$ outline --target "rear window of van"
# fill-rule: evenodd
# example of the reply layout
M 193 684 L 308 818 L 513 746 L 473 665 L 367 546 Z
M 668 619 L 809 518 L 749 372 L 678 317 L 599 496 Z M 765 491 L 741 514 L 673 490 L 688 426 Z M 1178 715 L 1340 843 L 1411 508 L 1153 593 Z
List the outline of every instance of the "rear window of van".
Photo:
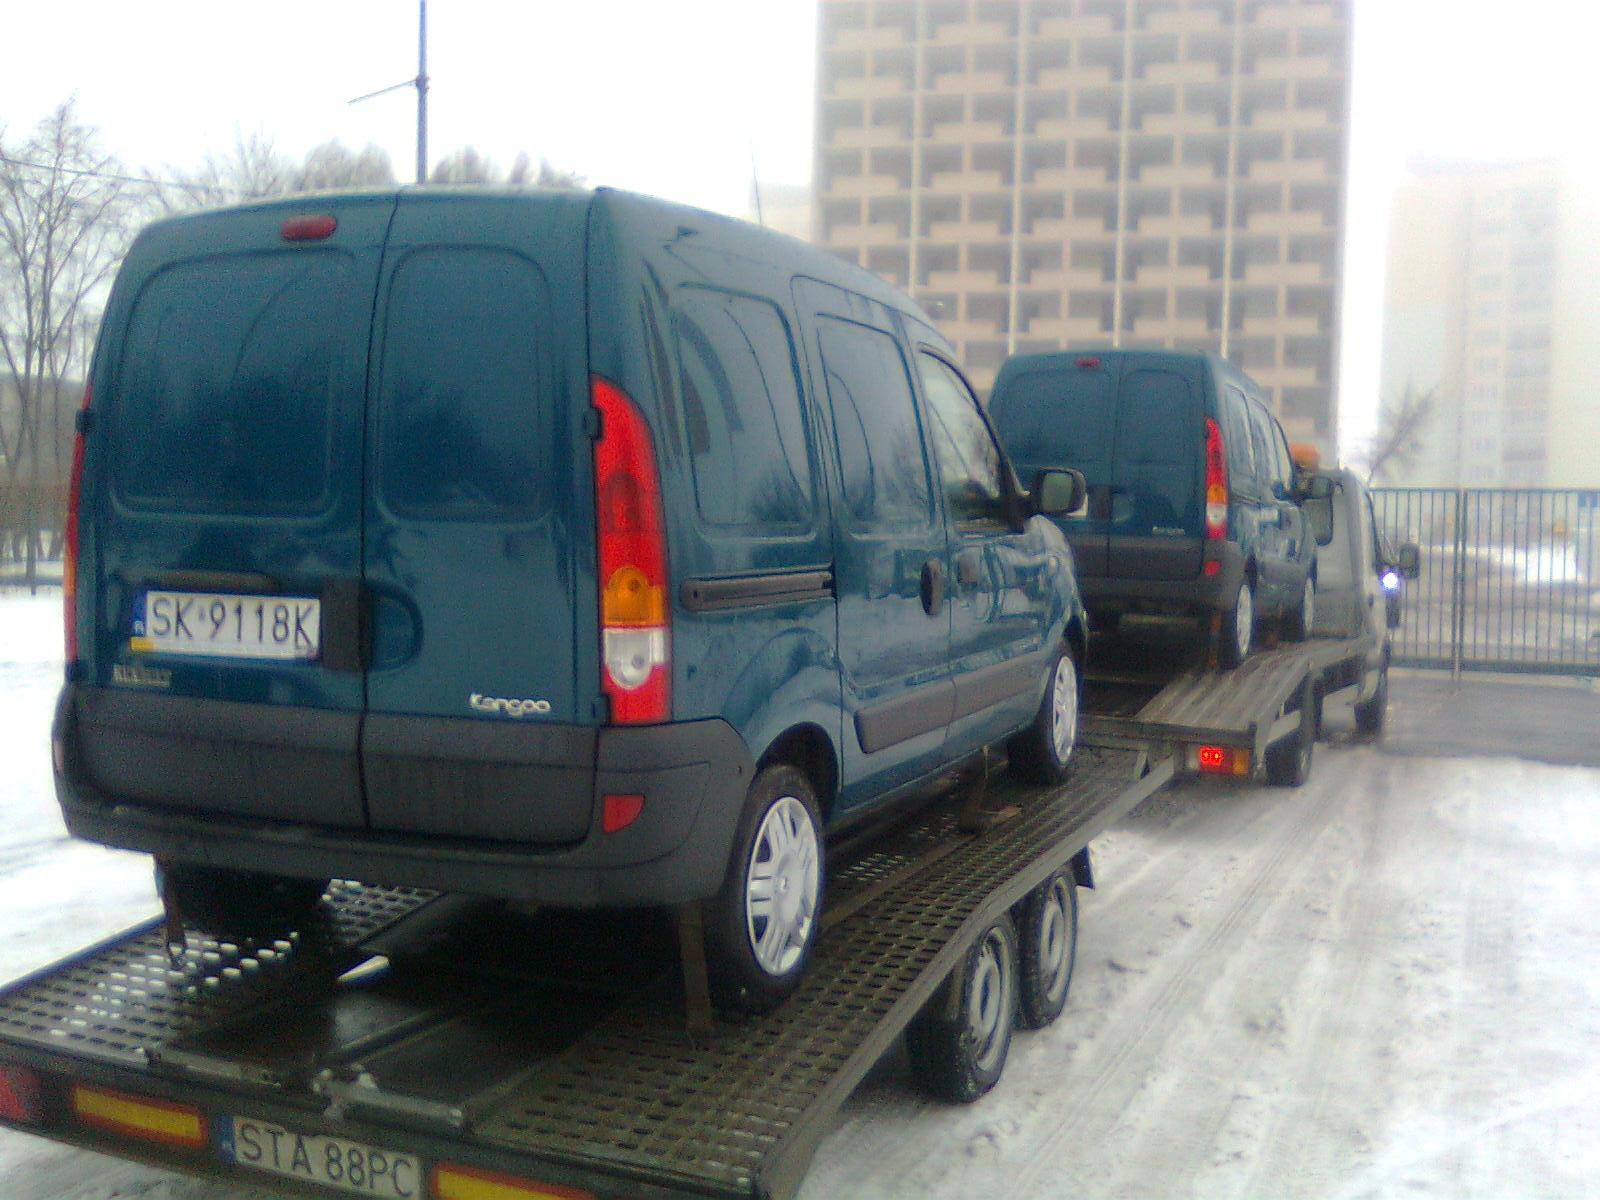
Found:
M 114 379 L 110 401 L 115 485 L 119 498 L 136 507 L 223 513 L 289 514 L 319 510 L 327 493 L 333 405 L 348 361 L 352 275 L 350 258 L 342 253 L 291 251 L 177 262 L 149 279 L 135 301 Z
M 1037 469 L 1068 467 L 1082 471 L 1091 482 L 1103 482 L 1109 476 L 1115 423 L 1116 376 L 1109 366 L 1025 371 L 1007 379 L 1004 391 L 996 393 L 991 404 L 991 420 L 1010 457 L 1026 476 Z

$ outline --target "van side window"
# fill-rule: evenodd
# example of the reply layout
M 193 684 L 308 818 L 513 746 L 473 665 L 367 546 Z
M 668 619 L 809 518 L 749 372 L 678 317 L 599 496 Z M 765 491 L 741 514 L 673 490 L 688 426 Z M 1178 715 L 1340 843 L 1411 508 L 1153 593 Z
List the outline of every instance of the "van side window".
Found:
M 768 302 L 703 288 L 685 288 L 674 301 L 673 323 L 683 397 L 681 417 L 690 454 L 697 507 L 706 524 L 725 526 L 806 526 L 812 511 L 812 477 L 808 441 L 789 332 L 778 310 Z
M 1248 401 L 1240 390 L 1230 385 L 1222 392 L 1223 428 L 1229 483 L 1234 488 L 1244 485 L 1247 490 L 1254 490 L 1257 476 L 1248 416 Z
M 1276 476 L 1287 488 L 1292 487 L 1295 471 L 1293 460 L 1288 448 L 1286 437 L 1281 425 L 1276 418 L 1270 418 L 1273 437 L 1273 447 L 1276 464 Z
M 379 405 L 378 468 L 381 499 L 397 515 L 425 520 L 529 520 L 545 508 L 549 437 L 538 336 L 546 321 L 545 284 L 533 264 L 510 252 L 476 248 L 439 247 L 414 250 L 396 268 L 389 292 Z
M 958 524 L 1009 524 L 1003 459 L 969 389 L 947 364 L 930 354 L 918 354 L 919 373 L 928 402 L 931 430 L 939 465 L 948 517 Z
M 1248 407 L 1253 439 L 1257 478 L 1263 488 L 1269 489 L 1277 480 L 1276 462 L 1273 451 L 1273 437 L 1272 420 L 1259 403 L 1251 402 Z
M 850 322 L 824 317 L 819 319 L 819 338 L 829 399 L 833 413 L 845 502 L 858 526 L 871 528 L 924 527 L 931 521 L 931 497 L 926 458 L 906 363 L 896 339 L 888 333 Z

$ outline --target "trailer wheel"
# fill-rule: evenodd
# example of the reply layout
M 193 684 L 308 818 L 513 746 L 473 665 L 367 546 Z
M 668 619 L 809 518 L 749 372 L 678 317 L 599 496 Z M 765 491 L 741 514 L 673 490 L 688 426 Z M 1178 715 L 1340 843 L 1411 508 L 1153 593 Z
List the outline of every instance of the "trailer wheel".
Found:
M 1380 667 L 1378 684 L 1371 698 L 1354 706 L 1355 725 L 1359 734 L 1371 740 L 1381 740 L 1385 728 L 1388 697 L 1388 666 Z
M 1019 1026 L 1024 1029 L 1040 1029 L 1054 1022 L 1065 1007 L 1075 964 L 1078 915 L 1077 887 L 1072 869 L 1063 869 L 1033 891 L 1018 906 L 1016 921 L 1020 946 Z
M 1048 785 L 1059 783 L 1065 779 L 1077 739 L 1081 688 L 1077 662 L 1070 648 L 1062 647 L 1052 662 L 1041 704 L 1031 724 L 1007 744 L 1009 761 L 1016 774 L 1032 782 Z
M 1232 669 L 1240 665 L 1249 654 L 1253 644 L 1255 615 L 1253 587 L 1250 580 L 1248 576 L 1241 580 L 1238 593 L 1232 606 L 1221 614 L 1218 653 L 1221 669 Z
M 1267 749 L 1265 759 L 1268 782 L 1276 786 L 1302 787 L 1310 777 L 1317 730 L 1317 700 L 1314 680 L 1308 677 L 1302 686 L 1297 708 L 1301 718 L 1298 730 Z
M 823 881 L 819 810 L 813 785 L 802 771 L 780 763 L 761 770 L 751 783 L 724 886 L 707 905 L 706 949 L 711 997 L 721 1008 L 753 1013 L 770 1011 L 797 987 L 816 939 Z
M 313 917 L 330 881 L 281 877 L 253 872 L 158 860 L 155 866 L 156 887 L 164 902 L 175 908 L 185 924 L 209 934 L 242 937 L 280 932 L 300 926 Z
M 1002 1076 L 1015 1024 L 1017 989 L 1017 942 L 1011 918 L 1005 915 L 982 933 L 960 964 L 906 1030 L 906 1043 L 913 1074 L 924 1089 L 935 1098 L 954 1103 L 970 1103 L 989 1091 Z

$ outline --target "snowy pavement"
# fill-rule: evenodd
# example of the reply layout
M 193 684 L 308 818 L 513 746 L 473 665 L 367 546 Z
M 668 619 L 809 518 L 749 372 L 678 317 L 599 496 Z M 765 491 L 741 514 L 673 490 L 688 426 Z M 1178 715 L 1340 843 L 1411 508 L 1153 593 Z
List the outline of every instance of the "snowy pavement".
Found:
M 1441 698 L 1438 677 L 1398 676 L 1394 687 L 1393 746 L 1319 745 L 1313 779 L 1302 791 L 1198 783 L 1162 792 L 1094 845 L 1100 890 L 1084 894 L 1078 969 L 1067 1011 L 1052 1029 L 1018 1036 L 997 1091 L 971 1108 L 937 1106 L 913 1092 L 902 1053 L 890 1053 L 837 1117 L 800 1192 L 803 1199 L 1050 1197 L 1584 1197 L 1600 1195 L 1600 924 L 1592 901 L 1600 874 L 1600 770 L 1494 757 L 1432 757 L 1432 746 L 1496 747 L 1451 725 L 1466 710 L 1479 722 L 1532 701 L 1527 692 L 1469 680 L 1470 706 Z M 50 785 L 47 726 L 58 682 L 59 598 L 0 596 L 0 978 L 10 978 L 142 918 L 155 907 L 146 859 L 69 842 L 61 828 Z M 0 1200 L 211 1200 L 265 1196 L 228 1185 L 190 1180 L 15 1134 L 0 1133 Z M 1593 693 L 1541 691 L 1545 740 L 1567 738 L 1598 743 Z

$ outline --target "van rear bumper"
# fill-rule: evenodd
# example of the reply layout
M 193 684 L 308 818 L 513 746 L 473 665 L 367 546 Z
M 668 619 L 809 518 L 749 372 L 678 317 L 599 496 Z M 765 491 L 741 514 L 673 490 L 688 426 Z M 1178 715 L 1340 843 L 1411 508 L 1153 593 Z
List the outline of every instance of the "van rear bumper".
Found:
M 741 738 L 727 722 L 711 720 L 596 731 L 592 770 L 574 772 L 567 763 L 550 773 L 551 787 L 582 788 L 592 810 L 587 833 L 566 845 L 547 846 L 487 838 L 376 831 L 179 808 L 104 793 L 86 774 L 79 731 L 77 693 L 97 690 L 69 683 L 58 705 L 54 732 L 57 794 L 68 831 L 79 838 L 188 863 L 311 878 L 348 878 L 376 884 L 410 886 L 578 908 L 670 904 L 711 897 L 722 885 L 754 764 Z M 604 795 L 635 794 L 646 797 L 642 813 L 632 825 L 612 835 L 601 830 Z
M 1206 543 L 1203 562 L 1219 564 L 1215 574 L 1194 576 L 1178 579 L 1154 579 L 1080 576 L 1078 582 L 1086 607 L 1092 615 L 1147 610 L 1200 613 L 1225 611 L 1232 606 L 1244 574 L 1245 556 L 1235 543 L 1222 541 Z

